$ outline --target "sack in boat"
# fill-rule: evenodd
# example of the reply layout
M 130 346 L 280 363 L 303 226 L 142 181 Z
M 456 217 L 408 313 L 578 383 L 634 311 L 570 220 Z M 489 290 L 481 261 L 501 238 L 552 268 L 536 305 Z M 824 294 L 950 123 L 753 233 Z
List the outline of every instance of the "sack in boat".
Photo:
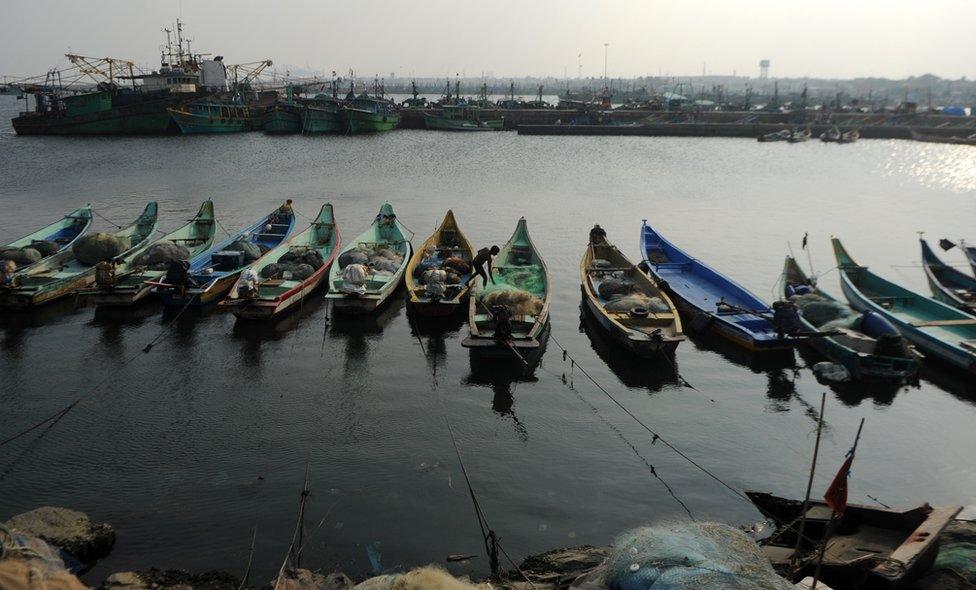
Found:
M 351 264 L 355 264 L 366 265 L 369 260 L 369 255 L 366 250 L 354 249 L 343 252 L 338 258 L 338 263 L 341 270 Z
M 94 265 L 102 261 L 113 259 L 127 249 L 127 244 L 120 238 L 112 234 L 101 232 L 84 236 L 74 243 L 72 250 L 77 260 L 88 265 Z
M 245 261 L 248 262 L 253 262 L 263 255 L 262 249 L 257 244 L 244 240 L 237 240 L 230 244 L 225 250 L 243 252 Z
M 471 264 L 467 261 L 459 257 L 451 257 L 444 261 L 441 267 L 446 270 L 452 270 L 462 276 L 471 272 Z
M 820 326 L 833 321 L 849 317 L 852 313 L 849 307 L 836 302 L 823 300 L 821 301 L 812 301 L 801 308 L 802 315 L 809 321 L 816 326 Z
M 635 287 L 634 283 L 630 280 L 617 278 L 607 278 L 600 283 L 598 287 L 598 292 L 601 298 L 607 300 L 611 300 L 617 297 L 630 294 L 634 291 Z
M 170 262 L 177 260 L 188 260 L 190 256 L 189 250 L 183 245 L 168 240 L 164 240 L 155 243 L 138 255 L 133 261 L 133 265 L 139 267 L 148 267 L 154 270 L 164 270 L 168 268 Z
M 30 247 L 40 252 L 41 256 L 45 258 L 54 254 L 60 250 L 60 246 L 55 242 L 47 240 L 32 240 Z
M 39 261 L 43 258 L 39 251 L 29 246 L 24 248 L 15 248 L 4 250 L 0 253 L 0 260 L 9 260 L 15 263 L 18 267 L 35 263 Z
M 506 289 L 494 289 L 483 294 L 482 300 L 485 306 L 489 309 L 497 305 L 506 306 L 513 315 L 538 315 L 541 311 L 544 304 L 540 298 L 526 291 L 519 289 L 510 288 Z
M 384 271 L 394 273 L 398 270 L 400 264 L 390 259 L 379 255 L 372 257 L 367 264 L 376 271 Z

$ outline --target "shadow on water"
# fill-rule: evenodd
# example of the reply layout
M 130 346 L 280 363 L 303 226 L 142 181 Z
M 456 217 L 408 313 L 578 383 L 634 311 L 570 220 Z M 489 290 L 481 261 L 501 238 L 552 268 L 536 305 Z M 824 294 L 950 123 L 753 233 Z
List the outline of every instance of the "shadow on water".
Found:
M 891 404 L 898 393 L 908 387 L 899 383 L 878 381 L 874 382 L 831 383 L 820 382 L 834 393 L 836 398 L 847 407 L 858 407 L 865 399 L 871 399 L 876 406 L 887 406 Z M 828 360 L 807 346 L 800 346 L 797 351 L 806 368 L 812 368 L 816 363 Z M 809 375 L 813 376 L 812 369 Z
M 976 379 L 972 375 L 968 375 L 956 367 L 935 361 L 926 360 L 923 364 L 921 375 L 922 380 L 932 383 L 961 400 L 970 404 L 976 405 Z
M 127 329 L 143 325 L 149 319 L 162 311 L 162 305 L 157 302 L 151 301 L 149 302 L 141 302 L 133 306 L 117 307 L 95 307 L 89 325 L 99 328 L 101 333 L 100 338 L 102 345 L 120 355 L 125 352 L 124 340 L 123 336 Z
M 73 322 L 80 315 L 90 313 L 90 311 L 79 305 L 74 297 L 67 297 L 33 308 L 21 310 L 13 309 L 3 309 L 0 313 L 0 328 L 4 336 L 0 340 L 0 349 L 12 356 L 18 356 L 24 339 L 31 330 L 67 324 Z
M 628 388 L 645 388 L 651 392 L 657 392 L 669 385 L 680 385 L 676 359 L 663 356 L 656 359 L 647 359 L 639 357 L 610 338 L 605 332 L 603 328 L 586 308 L 585 305 L 580 305 L 580 331 L 587 334 L 592 348 L 600 359 L 608 366 L 613 374 Z
M 428 367 L 436 382 L 438 369 L 445 365 L 447 357 L 447 345 L 445 336 L 457 334 L 465 324 L 466 315 L 459 313 L 446 317 L 426 317 L 416 314 L 413 308 L 407 304 L 407 316 L 411 331 L 411 335 L 422 344 Z
M 287 311 L 282 315 L 271 320 L 253 320 L 234 318 L 234 322 L 231 332 L 232 337 L 241 342 L 241 357 L 246 366 L 257 367 L 261 364 L 261 350 L 264 343 L 282 340 L 293 334 L 300 328 L 311 324 L 311 320 L 318 314 L 324 313 L 325 301 L 322 297 L 313 293 L 302 301 L 301 305 Z

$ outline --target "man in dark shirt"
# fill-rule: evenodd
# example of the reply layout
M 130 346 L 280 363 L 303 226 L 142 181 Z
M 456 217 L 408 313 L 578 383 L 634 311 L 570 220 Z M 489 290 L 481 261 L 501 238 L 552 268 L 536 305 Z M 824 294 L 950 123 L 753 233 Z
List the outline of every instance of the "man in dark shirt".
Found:
M 471 278 L 468 283 L 468 287 L 472 286 L 477 276 L 482 276 L 483 286 L 487 286 L 490 280 L 493 285 L 494 281 L 491 266 L 491 258 L 499 253 L 499 248 L 496 244 L 489 248 L 481 248 L 472 261 L 472 266 L 473 272 Z M 485 267 L 486 263 L 488 266 L 486 275 Z

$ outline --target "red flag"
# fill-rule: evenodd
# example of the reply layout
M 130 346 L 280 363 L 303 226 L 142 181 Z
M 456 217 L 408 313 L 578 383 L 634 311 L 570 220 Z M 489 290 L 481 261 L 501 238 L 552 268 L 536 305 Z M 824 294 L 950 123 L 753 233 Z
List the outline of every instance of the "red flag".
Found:
M 852 452 L 848 457 L 836 475 L 826 492 L 824 498 L 828 506 L 836 513 L 838 517 L 843 515 L 847 505 L 848 488 L 847 479 L 854 456 Z

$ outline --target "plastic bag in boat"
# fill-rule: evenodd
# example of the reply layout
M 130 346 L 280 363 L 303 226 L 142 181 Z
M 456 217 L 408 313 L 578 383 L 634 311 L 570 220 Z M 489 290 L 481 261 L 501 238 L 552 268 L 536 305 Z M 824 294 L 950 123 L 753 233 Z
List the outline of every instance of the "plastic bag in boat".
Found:
M 423 276 L 424 282 L 426 286 L 425 291 L 427 296 L 433 298 L 438 298 L 443 297 L 445 290 L 445 284 L 448 278 L 448 274 L 445 270 L 437 269 L 430 269 Z
M 723 524 L 708 522 L 640 527 L 622 535 L 615 541 L 612 553 L 603 563 L 571 587 L 583 589 L 609 588 L 613 590 L 747 590 L 793 590 L 793 585 L 777 575 L 757 544 L 743 532 Z
M 340 286 L 339 290 L 343 293 L 355 295 L 363 295 L 366 291 L 365 285 L 368 274 L 368 270 L 363 264 L 350 264 L 343 269 L 342 278 L 343 281 Z
M 437 256 L 425 259 L 418 263 L 414 270 L 414 277 L 418 279 L 421 283 L 424 281 L 424 277 L 427 271 L 439 268 L 441 263 Z
M 171 261 L 176 260 L 188 260 L 190 256 L 189 250 L 183 245 L 167 240 L 163 240 L 155 243 L 139 254 L 133 261 L 133 265 L 139 267 L 148 267 L 155 270 L 165 270 Z
M 259 276 L 255 270 L 251 268 L 246 268 L 241 274 L 238 280 L 231 289 L 230 297 L 235 299 L 241 297 L 247 297 L 252 296 L 256 293 L 259 280 Z
M 112 260 L 127 249 L 127 241 L 112 234 L 100 232 L 84 236 L 74 243 L 72 250 L 77 260 L 88 265 L 94 265 L 105 260 Z

